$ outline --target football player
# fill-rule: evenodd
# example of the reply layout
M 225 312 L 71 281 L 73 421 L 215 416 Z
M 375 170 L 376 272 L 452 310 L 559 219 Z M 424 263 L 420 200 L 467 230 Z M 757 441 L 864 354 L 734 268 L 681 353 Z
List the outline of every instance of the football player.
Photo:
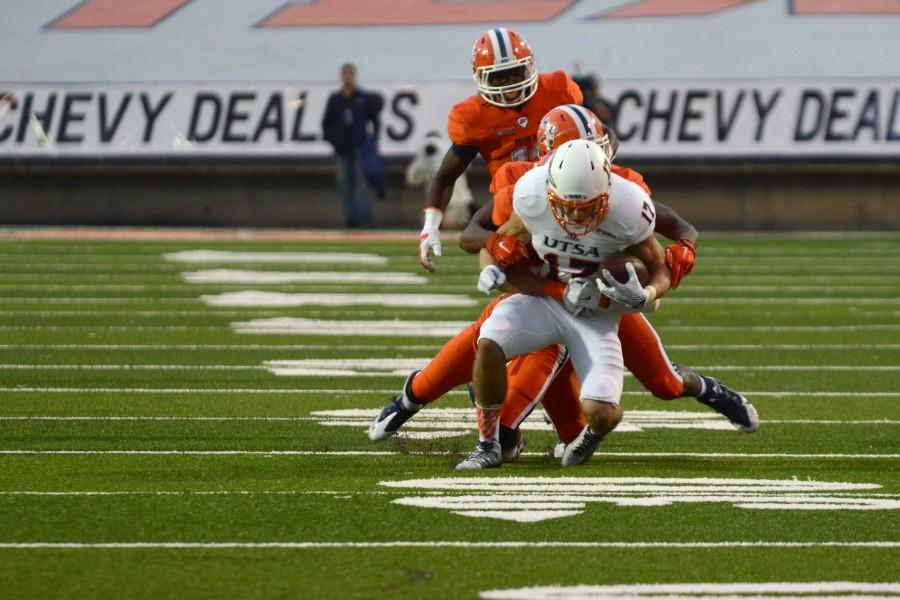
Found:
M 594 141 L 579 139 L 558 146 L 546 164 L 536 166 L 520 178 L 514 187 L 513 215 L 501 229 L 506 236 L 530 239 L 531 245 L 542 261 L 547 284 L 565 283 L 562 305 L 552 298 L 536 295 L 516 294 L 499 303 L 480 329 L 473 376 L 480 439 L 474 452 L 456 467 L 463 470 L 499 467 L 502 461 L 499 434 L 500 410 L 507 394 L 506 360 L 555 344 L 565 345 L 580 382 L 580 398 L 589 423 L 572 443 L 567 445 L 561 461 L 564 466 L 581 464 L 591 456 L 602 439 L 617 426 L 623 414 L 619 404 L 623 384 L 624 366 L 617 330 L 621 311 L 653 310 L 670 286 L 670 272 L 665 263 L 665 252 L 654 236 L 655 210 L 648 194 L 639 185 L 612 173 L 608 154 Z M 622 284 L 604 272 L 605 286 L 593 277 L 606 257 L 623 250 L 641 259 L 649 271 L 649 283 L 643 287 L 629 264 L 629 278 Z M 479 290 L 498 288 L 505 279 L 495 264 L 487 265 L 479 278 Z M 613 301 L 603 308 L 603 295 Z
M 578 403 L 578 383 L 564 348 L 554 346 L 510 361 L 508 394 L 501 412 L 500 438 L 504 462 L 515 460 L 525 444 L 518 426 L 541 401 L 563 445 L 575 439 L 586 424 Z M 755 430 L 755 414 L 742 397 L 711 377 L 703 377 L 686 367 L 674 365 L 668 357 L 658 335 L 643 315 L 625 314 L 621 320 L 619 333 L 627 367 L 652 394 L 666 400 L 690 395 L 724 414 L 739 429 L 749 432 Z M 424 369 L 411 374 L 399 394 L 384 409 L 368 431 L 372 440 L 386 439 L 419 409 L 457 386 L 470 381 L 477 339 L 481 325 L 502 297 L 489 304 L 475 323 L 450 340 Z M 504 186 L 497 196 L 497 201 L 480 210 L 459 240 L 469 253 L 488 247 L 497 263 L 505 268 L 528 253 L 518 240 L 497 235 L 494 231 L 511 216 L 512 183 L 535 164 L 516 162 L 504 165 L 495 176 L 495 185 Z M 579 138 L 596 140 L 611 154 L 615 154 L 616 144 L 593 113 L 582 107 L 569 105 L 554 108 L 542 119 L 538 134 L 541 154 L 545 156 L 556 146 L 566 141 Z M 668 237 L 681 240 L 666 248 L 666 261 L 672 272 L 673 288 L 693 266 L 693 242 L 697 237 L 696 230 L 667 207 L 658 204 L 657 231 Z M 638 184 L 649 194 L 649 189 L 638 172 L 612 164 L 612 172 Z M 681 253 L 680 248 L 691 248 L 690 254 Z M 558 286 L 553 293 L 560 295 L 562 290 Z
M 492 177 L 503 164 L 510 161 L 529 161 L 538 159 L 537 130 L 541 117 L 554 107 L 563 104 L 580 104 L 583 98 L 579 86 L 563 71 L 540 73 L 536 71 L 533 53 L 523 37 L 514 31 L 504 28 L 493 28 L 478 37 L 473 47 L 472 67 L 478 93 L 453 106 L 449 114 L 448 132 L 452 145 L 445 154 L 438 171 L 427 191 L 424 225 L 420 235 L 419 262 L 430 271 L 436 270 L 431 255 L 441 256 L 441 243 L 439 229 L 443 215 L 452 195 L 454 184 L 477 154 L 481 154 Z

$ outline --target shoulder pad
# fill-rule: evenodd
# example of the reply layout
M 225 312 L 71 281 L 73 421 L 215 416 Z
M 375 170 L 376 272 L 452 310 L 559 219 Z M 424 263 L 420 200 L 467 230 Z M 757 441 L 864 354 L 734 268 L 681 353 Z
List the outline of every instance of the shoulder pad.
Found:
M 514 197 L 514 208 L 516 212 L 524 217 L 537 217 L 547 210 L 549 205 L 546 193 L 546 169 L 538 167 L 530 170 L 518 180 L 515 186 Z

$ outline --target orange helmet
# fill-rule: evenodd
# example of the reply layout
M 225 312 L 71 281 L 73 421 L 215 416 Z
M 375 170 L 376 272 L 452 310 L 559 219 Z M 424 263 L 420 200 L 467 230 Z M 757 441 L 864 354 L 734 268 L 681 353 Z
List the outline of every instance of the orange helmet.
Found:
M 535 69 L 533 54 L 526 41 L 516 32 L 503 28 L 493 28 L 478 37 L 474 45 L 472 58 L 473 76 L 476 82 L 479 94 L 488 103 L 501 107 L 513 107 L 521 105 L 532 97 L 537 89 L 538 75 Z
M 614 158 L 615 150 L 612 146 L 608 132 L 598 117 L 591 111 L 579 105 L 568 104 L 558 106 L 552 109 L 541 119 L 537 133 L 540 155 L 543 156 L 551 152 L 567 141 L 578 139 L 585 139 L 593 141 L 599 145 L 609 157 L 610 161 Z
M 558 147 L 553 154 L 548 168 L 547 185 L 548 200 L 553 214 L 559 224 L 568 235 L 578 237 L 585 235 L 597 229 L 609 210 L 609 189 L 611 181 L 611 168 L 608 155 L 598 144 L 589 140 L 571 140 Z

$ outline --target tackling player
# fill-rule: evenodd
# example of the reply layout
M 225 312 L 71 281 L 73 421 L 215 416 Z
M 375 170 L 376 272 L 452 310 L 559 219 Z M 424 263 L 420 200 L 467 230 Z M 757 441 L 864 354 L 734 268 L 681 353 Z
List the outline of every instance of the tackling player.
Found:
M 504 462 L 515 460 L 525 444 L 518 426 L 541 401 L 564 444 L 573 441 L 584 427 L 585 421 L 578 405 L 578 383 L 563 347 L 554 346 L 525 356 L 513 358 L 509 365 L 509 392 L 501 412 L 500 438 Z M 675 366 L 670 360 L 658 335 L 643 315 L 625 314 L 619 326 L 626 366 L 651 393 L 664 400 L 690 396 L 722 413 L 740 430 L 750 432 L 756 429 L 755 410 L 742 397 L 711 377 L 705 377 L 684 366 Z M 490 303 L 475 323 L 450 340 L 423 370 L 413 372 L 404 384 L 402 392 L 389 403 L 370 427 L 369 437 L 374 440 L 386 439 L 425 404 L 433 401 L 455 387 L 471 380 L 475 343 L 482 324 L 503 297 Z M 497 235 L 494 231 L 511 216 L 512 183 L 535 164 L 515 162 L 504 165 L 495 176 L 495 185 L 511 184 L 497 194 L 498 201 L 481 209 L 459 240 L 468 252 L 476 252 L 486 246 L 503 267 L 509 266 L 527 252 L 518 240 Z M 578 138 L 597 140 L 609 154 L 614 154 L 616 146 L 594 114 L 580 106 L 561 106 L 553 109 L 542 119 L 538 132 L 540 152 L 544 155 L 563 142 Z M 697 237 L 697 231 L 672 210 L 658 204 L 657 232 L 679 241 L 666 248 L 666 261 L 672 272 L 673 288 L 691 270 L 694 261 L 693 242 Z M 649 194 L 649 189 L 638 172 L 612 164 L 612 172 L 638 184 Z
M 478 93 L 453 106 L 449 114 L 448 132 L 452 145 L 445 155 L 438 171 L 427 192 L 424 225 L 420 235 L 419 262 L 430 271 L 436 270 L 430 255 L 441 256 L 440 226 L 444 211 L 451 198 L 455 182 L 479 152 L 484 159 L 491 176 L 506 162 L 536 160 L 538 156 L 536 133 L 540 119 L 553 107 L 563 104 L 580 104 L 583 97 L 579 87 L 565 72 L 538 73 L 535 68 L 533 53 L 524 39 L 517 32 L 504 28 L 493 28 L 479 36 L 473 47 L 472 67 Z

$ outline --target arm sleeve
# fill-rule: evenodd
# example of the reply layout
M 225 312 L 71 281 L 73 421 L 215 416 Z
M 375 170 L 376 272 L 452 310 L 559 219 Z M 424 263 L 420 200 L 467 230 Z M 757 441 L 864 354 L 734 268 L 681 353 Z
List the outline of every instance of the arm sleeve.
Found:
M 468 161 L 472 160 L 478 155 L 479 151 L 478 147 L 459 145 L 454 143 L 451 147 L 452 151 L 460 157 Z

